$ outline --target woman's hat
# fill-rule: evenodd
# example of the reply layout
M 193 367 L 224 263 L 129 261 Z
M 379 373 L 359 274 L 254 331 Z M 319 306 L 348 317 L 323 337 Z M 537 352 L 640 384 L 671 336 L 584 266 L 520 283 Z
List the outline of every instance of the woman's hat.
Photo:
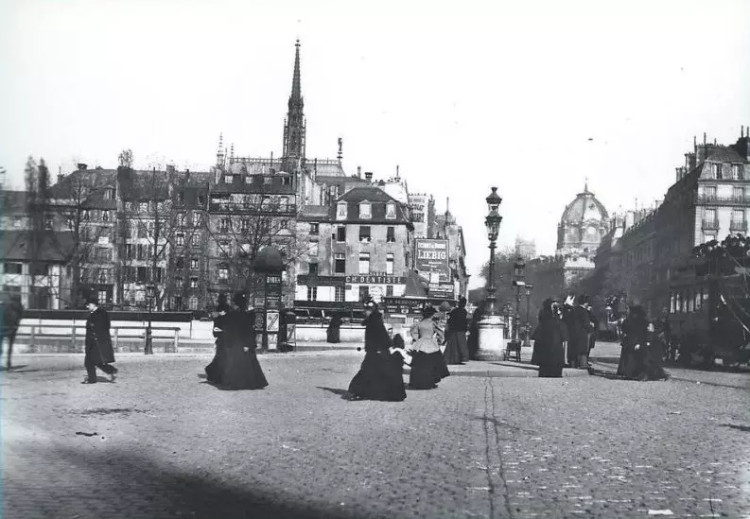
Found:
M 439 311 L 443 312 L 447 312 L 451 310 L 452 308 L 449 302 L 448 301 L 444 301 L 440 304 L 439 309 Z
M 367 298 L 363 303 L 364 308 L 367 309 L 374 310 L 378 308 L 378 306 L 376 302 L 371 298 Z

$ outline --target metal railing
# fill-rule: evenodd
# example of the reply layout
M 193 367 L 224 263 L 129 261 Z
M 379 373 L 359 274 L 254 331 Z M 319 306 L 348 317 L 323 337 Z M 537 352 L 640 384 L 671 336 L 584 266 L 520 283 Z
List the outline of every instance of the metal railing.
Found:
M 69 338 L 71 342 L 70 351 L 79 351 L 78 344 L 85 347 L 85 324 L 71 324 L 67 325 L 55 324 L 21 324 L 16 336 L 17 340 L 25 338 L 31 339 L 27 344 L 33 349 L 42 339 L 60 339 Z M 133 339 L 143 339 L 145 347 L 146 332 L 147 326 L 111 326 L 111 334 L 113 349 L 117 352 L 120 340 Z M 171 340 L 171 346 L 165 348 L 165 353 L 177 353 L 179 348 L 180 327 L 158 326 L 151 326 L 152 331 L 166 330 L 172 332 L 173 336 L 161 337 L 153 337 Z M 46 329 L 57 329 L 69 331 L 68 333 L 45 333 Z M 131 334 L 120 334 L 121 330 L 139 330 L 143 333 Z M 84 333 L 77 333 L 76 329 L 84 329 Z
M 750 195 L 746 194 L 719 195 L 705 194 L 695 194 L 695 202 L 700 204 L 723 205 L 733 205 L 738 204 L 745 205 L 750 204 Z

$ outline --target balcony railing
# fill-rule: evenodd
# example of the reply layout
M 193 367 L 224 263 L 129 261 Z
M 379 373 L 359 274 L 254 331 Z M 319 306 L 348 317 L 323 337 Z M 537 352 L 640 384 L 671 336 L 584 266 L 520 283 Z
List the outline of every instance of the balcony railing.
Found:
M 702 230 L 717 230 L 719 229 L 719 225 L 718 220 L 703 220 L 702 223 L 702 227 L 701 225 Z
M 747 221 L 745 220 L 732 220 L 730 223 L 730 231 L 735 232 L 746 232 L 747 230 Z
M 695 203 L 699 204 L 716 205 L 750 205 L 750 195 L 746 194 L 736 195 L 727 195 L 721 196 L 709 194 L 697 194 L 695 197 Z

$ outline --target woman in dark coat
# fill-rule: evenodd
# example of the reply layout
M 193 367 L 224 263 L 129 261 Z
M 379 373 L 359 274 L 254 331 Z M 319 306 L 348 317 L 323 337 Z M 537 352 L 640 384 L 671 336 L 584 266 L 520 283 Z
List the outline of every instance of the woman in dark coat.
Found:
M 458 307 L 449 312 L 448 317 L 446 334 L 447 338 L 444 354 L 445 360 L 447 364 L 462 364 L 469 360 L 469 355 L 466 334 L 468 328 L 467 323 L 466 299 L 462 295 L 459 299 Z
M 262 389 L 268 385 L 256 355 L 256 345 L 252 314 L 246 311 L 247 301 L 245 295 L 241 292 L 234 295 L 232 308 L 224 317 L 222 324 L 223 345 L 225 356 L 221 368 L 221 387 L 228 389 Z
M 539 317 L 539 323 L 532 336 L 534 340 L 534 354 L 536 362 L 539 366 L 539 377 L 561 377 L 565 360 L 564 341 L 568 340 L 568 333 L 565 323 L 561 320 L 557 311 L 556 304 L 552 299 L 547 299 L 543 302 Z
M 225 361 L 225 348 L 223 343 L 224 339 L 224 323 L 227 314 L 230 309 L 225 294 L 220 294 L 217 306 L 217 313 L 214 320 L 213 332 L 216 348 L 215 355 L 210 364 L 205 367 L 208 382 L 217 383 L 221 382 L 222 367 Z
M 84 365 L 87 371 L 87 378 L 81 383 L 86 384 L 97 383 L 96 368 L 100 369 L 110 376 L 112 383 L 118 370 L 110 364 L 115 362 L 115 358 L 110 333 L 110 319 L 105 309 L 99 306 L 96 295 L 91 295 L 87 300 L 87 306 L 90 312 L 86 322 L 85 355 Z
M 360 399 L 392 401 L 403 401 L 406 397 L 402 376 L 397 379 L 393 375 L 392 355 L 390 350 L 391 342 L 385 327 L 382 316 L 378 310 L 377 304 L 369 299 L 365 304 L 365 356 L 359 371 L 351 381 L 348 390 L 353 397 Z
M 666 379 L 667 375 L 662 366 L 663 357 L 659 346 L 654 339 L 653 326 L 649 321 L 642 306 L 636 305 L 631 308 L 629 316 L 623 321 L 622 329 L 623 333 L 622 348 L 617 374 L 635 380 L 655 380 Z
M 327 330 L 327 343 L 340 343 L 340 328 L 343 321 L 341 316 L 337 311 L 332 317 Z

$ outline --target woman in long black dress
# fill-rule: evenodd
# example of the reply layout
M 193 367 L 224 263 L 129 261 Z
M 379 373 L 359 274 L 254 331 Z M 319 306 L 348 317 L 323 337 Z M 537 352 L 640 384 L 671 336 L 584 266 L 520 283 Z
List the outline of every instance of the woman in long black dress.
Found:
M 628 317 L 624 320 L 622 325 L 623 337 L 621 355 L 617 374 L 635 380 L 662 380 L 668 377 L 662 366 L 662 353 L 653 336 L 653 326 L 649 321 L 642 306 L 636 305 L 631 308 Z
M 568 340 L 567 327 L 560 317 L 556 307 L 556 303 L 551 299 L 546 299 L 543 303 L 539 315 L 539 323 L 532 336 L 534 340 L 534 361 L 539 367 L 539 377 L 551 377 L 556 378 L 561 377 L 565 360 L 564 341 Z
M 246 311 L 247 303 L 245 293 L 236 293 L 233 298 L 233 304 L 231 310 L 227 313 L 223 322 L 223 342 L 225 354 L 225 361 L 222 367 L 221 386 L 227 389 L 260 389 L 266 387 L 268 383 L 258 362 L 255 350 L 256 346 L 252 315 Z
M 221 381 L 222 367 L 225 361 L 224 332 L 224 323 L 227 313 L 230 308 L 225 294 L 220 294 L 218 299 L 217 310 L 217 314 L 213 323 L 213 334 L 216 346 L 215 355 L 211 362 L 205 368 L 208 382 L 219 384 Z
M 394 373 L 390 349 L 392 344 L 385 327 L 382 316 L 378 310 L 378 306 L 373 300 L 368 300 L 365 304 L 365 356 L 359 371 L 351 381 L 348 390 L 353 397 L 360 399 L 391 401 L 401 401 L 407 398 L 402 377 L 393 377 Z

